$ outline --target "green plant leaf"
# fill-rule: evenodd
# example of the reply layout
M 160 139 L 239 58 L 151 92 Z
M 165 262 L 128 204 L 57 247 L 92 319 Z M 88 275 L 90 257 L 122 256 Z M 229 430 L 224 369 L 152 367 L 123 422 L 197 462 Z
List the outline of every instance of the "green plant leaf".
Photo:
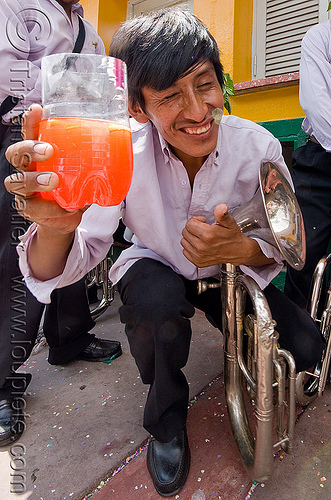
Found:
M 234 95 L 234 84 L 232 78 L 229 73 L 223 73 L 224 81 L 223 88 L 224 106 L 230 115 L 231 113 L 231 106 L 230 102 L 229 97 Z
M 231 113 L 231 106 L 228 95 L 224 96 L 224 108 L 227 110 L 230 115 Z
M 327 10 L 328 12 L 331 8 L 331 1 L 330 1 L 328 6 Z

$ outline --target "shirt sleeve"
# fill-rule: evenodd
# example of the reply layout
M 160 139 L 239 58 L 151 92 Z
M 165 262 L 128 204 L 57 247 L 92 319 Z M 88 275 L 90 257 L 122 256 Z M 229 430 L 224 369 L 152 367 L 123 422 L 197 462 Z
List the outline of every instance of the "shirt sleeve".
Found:
M 66 265 L 62 274 L 50 280 L 44 281 L 37 280 L 33 275 L 29 266 L 29 246 L 37 230 L 37 224 L 33 223 L 25 234 L 20 239 L 20 243 L 17 248 L 19 256 L 19 261 L 20 267 L 25 283 L 33 295 L 42 303 L 50 303 L 50 298 L 52 291 L 56 288 L 61 288 L 78 281 L 82 278 L 101 261 L 105 258 L 113 242 L 113 235 L 118 225 L 121 210 L 121 206 L 111 207 L 100 207 L 96 205 L 92 205 L 83 215 L 81 223 L 76 230 L 72 247 L 67 259 Z
M 0 49 L 2 68 L 0 75 L 0 103 L 9 95 L 20 98 L 20 101 L 11 112 L 5 114 L 2 120 L 6 123 L 14 116 L 21 114 L 33 103 L 41 103 L 41 73 L 40 69 L 42 57 L 53 53 L 72 52 L 77 37 L 79 28 L 78 13 L 83 14 L 82 9 L 77 6 L 72 13 L 72 25 L 68 21 L 64 13 L 58 10 L 59 5 L 46 2 L 34 3 L 28 7 L 24 7 L 16 0 L 9 2 L 0 1 L 0 15 L 6 25 L 0 32 Z M 85 37 L 82 53 L 105 55 L 104 43 L 91 24 L 84 19 Z
M 257 238 L 252 238 L 257 241 L 264 255 L 269 258 L 273 258 L 275 261 L 275 263 L 257 267 L 241 265 L 240 268 L 243 273 L 248 275 L 255 280 L 262 290 L 277 276 L 282 269 L 284 264 L 282 256 L 277 248 L 269 244 L 264 241 Z
M 28 24 L 21 9 L 19 4 L 14 0 L 10 4 L 6 2 L 0 2 L 0 17 L 5 20 L 5 26 L 0 33 L 0 49 L 2 69 L 0 76 L 0 90 L 1 102 L 8 94 L 25 100 L 27 94 L 32 92 L 36 85 L 40 71 L 39 67 L 28 60 L 33 49 L 31 46 L 31 35 L 27 28 Z M 38 90 L 35 98 L 35 102 L 40 102 L 40 90 Z
M 302 108 L 306 115 L 303 124 L 303 128 L 309 135 L 313 135 L 328 152 L 331 152 L 331 49 L 331 20 L 326 23 L 314 26 L 307 32 L 302 42 L 300 69 L 300 103 Z

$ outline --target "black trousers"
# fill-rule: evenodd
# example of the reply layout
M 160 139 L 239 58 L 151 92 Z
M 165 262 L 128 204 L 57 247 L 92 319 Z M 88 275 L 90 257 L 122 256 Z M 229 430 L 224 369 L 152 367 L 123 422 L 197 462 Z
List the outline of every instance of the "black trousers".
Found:
M 37 301 L 24 284 L 18 264 L 18 258 L 16 250 L 18 239 L 28 228 L 29 222 L 17 214 L 14 204 L 14 197 L 7 192 L 3 183 L 5 177 L 11 174 L 15 170 L 7 161 L 5 157 L 5 151 L 10 144 L 21 140 L 21 128 L 19 124 L 14 124 L 7 126 L 1 125 L 2 142 L 0 152 L 0 209 L 1 219 L 0 242 L 0 399 L 22 395 L 31 379 L 31 373 L 16 373 L 17 368 L 22 365 L 29 356 L 33 347 L 38 331 L 45 305 Z M 89 313 L 89 307 L 86 292 L 85 279 L 65 288 L 53 292 L 51 304 L 45 308 L 44 331 L 50 347 L 49 362 L 56 364 L 66 363 L 72 359 L 89 344 L 94 337 L 88 332 L 94 325 Z
M 182 370 L 188 359 L 191 337 L 191 329 L 190 320 L 193 316 L 196 308 L 204 311 L 206 315 L 218 328 L 222 330 L 222 317 L 220 289 L 209 289 L 199 296 L 197 292 L 197 281 L 190 281 L 175 273 L 171 268 L 151 259 L 144 258 L 136 262 L 126 273 L 118 284 L 123 304 L 119 310 L 121 320 L 125 325 L 131 352 L 134 357 L 144 383 L 150 386 L 144 413 L 144 427 L 160 441 L 168 442 L 185 426 L 189 395 L 188 384 Z M 273 285 L 269 285 L 264 291 L 274 318 L 277 322 L 280 346 L 289 350 L 295 357 L 298 371 L 310 367 L 320 359 L 324 345 L 323 337 L 307 312 L 293 303 Z
M 309 295 L 313 273 L 316 265 L 320 259 L 326 254 L 331 235 L 331 153 L 327 153 L 319 144 L 309 141 L 305 145 L 297 149 L 293 155 L 293 180 L 296 194 L 303 216 L 306 234 L 307 250 L 306 264 L 301 271 L 296 271 L 288 266 L 284 292 L 295 302 L 302 307 L 306 308 Z

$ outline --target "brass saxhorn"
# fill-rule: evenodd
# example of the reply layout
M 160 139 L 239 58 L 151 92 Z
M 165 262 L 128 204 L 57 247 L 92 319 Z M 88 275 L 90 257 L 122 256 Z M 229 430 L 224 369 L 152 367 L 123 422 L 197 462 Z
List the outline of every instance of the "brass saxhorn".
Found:
M 92 287 L 96 287 L 96 292 L 98 297 L 97 304 L 89 307 L 92 319 L 95 320 L 106 311 L 114 299 L 114 287 L 109 278 L 109 271 L 114 262 L 123 249 L 127 248 L 132 244 L 131 240 L 133 233 L 123 224 L 122 219 L 120 219 L 118 228 L 114 234 L 114 241 L 108 252 L 107 256 L 95 267 L 88 273 L 86 281 L 88 292 Z
M 311 372 L 307 371 L 298 373 L 296 380 L 296 398 L 298 403 L 304 406 L 308 405 L 317 397 L 322 396 L 328 379 L 330 374 L 331 344 L 331 278 L 330 274 L 331 254 L 328 254 L 321 259 L 316 266 L 312 280 L 308 311 L 313 319 L 318 325 L 326 343 L 321 359 L 313 368 Z M 327 293 L 323 303 L 321 303 L 322 291 L 324 285 Z
M 99 291 L 101 295 L 100 299 L 94 307 L 90 307 L 91 316 L 93 320 L 97 319 L 100 315 L 104 313 L 114 299 L 114 290 L 113 285 L 109 279 L 109 272 L 111 267 L 113 263 L 113 258 L 112 256 L 113 248 L 112 246 L 107 256 L 94 268 L 88 273 L 86 283 L 88 289 L 95 285 L 98 295 Z
M 262 291 L 253 279 L 243 274 L 238 267 L 231 264 L 221 264 L 220 269 L 220 282 L 223 317 L 224 352 L 224 375 L 225 389 L 228 412 L 235 440 L 247 471 L 253 481 L 266 481 L 272 473 L 274 450 L 280 447 L 287 452 L 292 452 L 295 417 L 295 363 L 292 354 L 277 346 L 278 337 L 268 304 Z M 250 202 L 234 210 L 232 214 L 242 231 L 248 235 L 257 237 L 278 247 L 284 258 L 289 264 L 297 269 L 301 269 L 305 261 L 305 236 L 302 215 L 292 189 L 288 182 L 277 166 L 270 162 L 265 162 L 260 166 L 259 189 Z M 274 405 L 273 400 L 275 389 L 277 393 L 277 443 L 273 438 Z M 250 399 L 254 409 L 253 424 L 247 413 L 245 400 Z M 246 316 L 245 307 L 247 295 L 253 304 L 254 314 Z M 199 288 L 201 292 L 208 287 L 208 283 L 200 281 Z M 286 398 L 286 370 L 288 374 L 288 389 Z M 248 390 L 244 392 L 244 384 Z

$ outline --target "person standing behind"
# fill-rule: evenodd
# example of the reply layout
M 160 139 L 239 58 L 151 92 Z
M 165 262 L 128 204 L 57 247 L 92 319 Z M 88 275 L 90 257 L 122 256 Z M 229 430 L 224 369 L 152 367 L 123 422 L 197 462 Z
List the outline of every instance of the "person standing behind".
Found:
M 306 115 L 302 124 L 302 128 L 309 136 L 305 145 L 296 149 L 293 155 L 293 180 L 297 197 L 302 211 L 305 225 L 307 244 L 307 255 L 305 267 L 300 272 L 288 267 L 285 285 L 285 293 L 301 307 L 306 308 L 314 269 L 319 260 L 326 253 L 331 235 L 331 19 L 309 29 L 302 41 L 300 69 L 300 89 L 299 96 L 301 106 Z
M 41 82 L 40 67 L 42 57 L 53 53 L 74 52 L 105 54 L 104 44 L 92 26 L 82 18 L 83 12 L 82 6 L 73 0 L 32 0 L 28 3 L 22 0 L 0 1 L 0 15 L 7 23 L 0 35 L 0 50 L 2 66 L 0 77 L 0 114 L 2 118 L 0 124 L 1 138 L 0 161 L 0 206 L 1 220 L 0 243 L 0 446 L 4 446 L 19 438 L 26 426 L 21 409 L 23 395 L 31 379 L 31 374 L 17 373 L 17 369 L 29 357 L 35 341 L 45 305 L 37 301 L 22 281 L 16 248 L 19 236 L 25 232 L 30 223 L 16 213 L 13 197 L 4 189 L 3 179 L 16 170 L 5 159 L 5 151 L 9 145 L 21 140 L 21 117 L 33 102 L 41 102 Z M 46 307 L 43 328 L 50 349 L 48 361 L 52 364 L 64 364 L 73 359 L 83 359 L 87 361 L 100 361 L 117 357 L 121 354 L 121 345 L 118 341 L 96 339 L 89 331 L 95 326 L 90 315 L 84 277 L 74 284 L 54 292 L 50 304 Z

